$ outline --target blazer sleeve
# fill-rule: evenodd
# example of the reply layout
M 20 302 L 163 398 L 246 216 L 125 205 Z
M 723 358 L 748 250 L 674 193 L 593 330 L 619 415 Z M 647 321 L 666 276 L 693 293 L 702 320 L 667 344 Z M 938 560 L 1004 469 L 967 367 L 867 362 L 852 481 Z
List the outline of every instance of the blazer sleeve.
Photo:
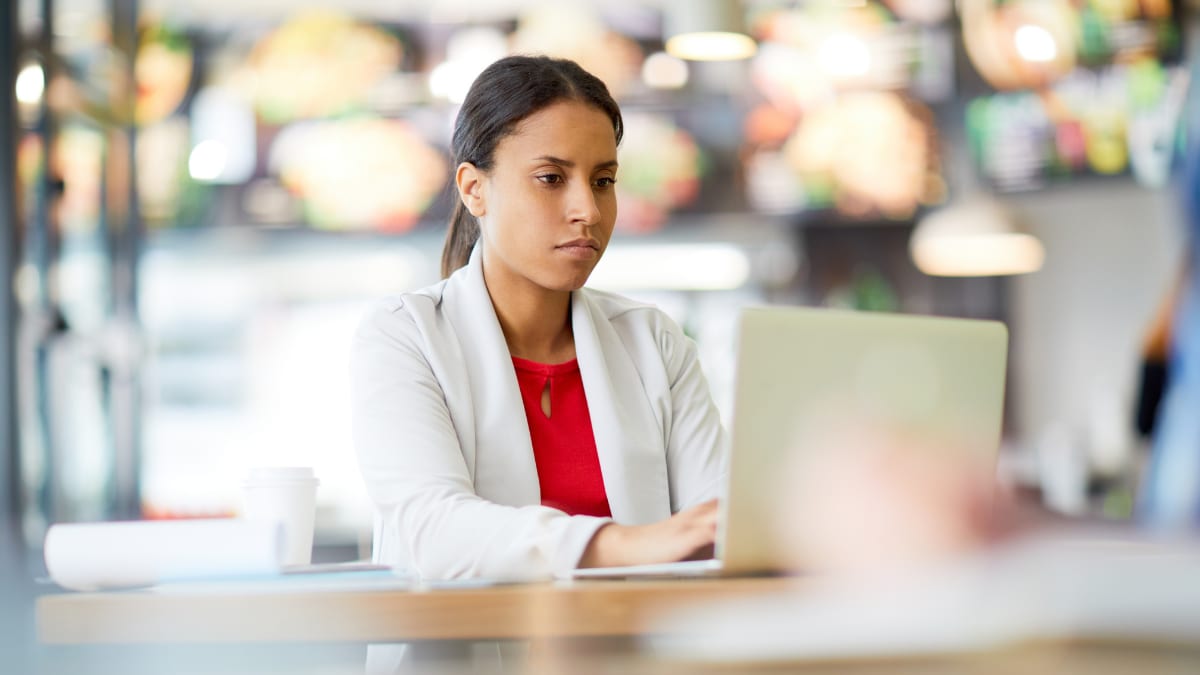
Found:
M 696 345 L 675 322 L 657 310 L 659 323 L 659 347 L 662 353 L 670 390 L 670 416 L 666 431 L 666 446 L 672 513 L 707 500 L 724 496 L 728 467 L 728 439 L 702 370 Z
M 592 536 L 608 519 L 568 515 L 555 509 L 534 505 L 516 507 L 496 504 L 477 496 L 442 386 L 430 364 L 425 341 L 411 315 L 397 303 L 373 310 L 359 327 L 354 340 L 351 360 L 354 438 L 361 471 L 369 493 L 381 516 L 389 547 L 399 547 L 394 557 L 422 577 L 436 579 L 477 577 L 511 579 L 541 578 L 564 574 L 575 568 Z

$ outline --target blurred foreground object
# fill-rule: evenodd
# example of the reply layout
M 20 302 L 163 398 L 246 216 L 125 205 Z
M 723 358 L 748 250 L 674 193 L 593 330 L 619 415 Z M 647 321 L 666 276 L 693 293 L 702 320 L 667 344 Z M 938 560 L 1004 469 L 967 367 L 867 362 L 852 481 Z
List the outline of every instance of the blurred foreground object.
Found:
M 896 425 L 863 423 L 859 417 L 809 430 L 799 445 L 824 451 L 795 454 L 781 470 L 782 493 L 774 527 L 777 545 L 800 575 L 789 593 L 720 602 L 669 615 L 647 632 L 646 646 L 656 657 L 727 664 L 845 660 L 991 653 L 1033 643 L 1055 644 L 1068 641 L 1198 645 L 1200 634 L 1200 539 L 1153 539 L 1134 530 L 1077 525 L 1050 528 L 1044 520 L 1036 530 L 1018 520 L 1015 505 L 996 489 L 991 459 L 957 449 L 952 439 Z
M 1141 541 L 1125 535 L 1080 532 L 1074 535 L 1022 540 L 990 554 L 914 570 L 910 574 L 868 580 L 854 575 L 798 578 L 794 592 L 763 599 L 724 601 L 670 615 L 648 632 L 647 649 L 658 657 L 725 663 L 801 662 L 990 652 L 1033 643 L 1057 644 L 1063 641 L 1168 644 L 1192 646 L 1200 642 L 1200 584 L 1196 583 L 1200 560 L 1200 545 L 1195 541 Z
M 776 532 L 781 550 L 793 569 L 805 572 L 892 574 L 945 559 L 967 555 L 998 542 L 1009 529 L 1011 505 L 1003 498 L 995 481 L 993 456 L 966 451 L 931 434 L 893 427 L 845 424 L 818 430 L 802 445 L 822 451 L 794 454 L 785 471 L 785 492 L 781 495 Z

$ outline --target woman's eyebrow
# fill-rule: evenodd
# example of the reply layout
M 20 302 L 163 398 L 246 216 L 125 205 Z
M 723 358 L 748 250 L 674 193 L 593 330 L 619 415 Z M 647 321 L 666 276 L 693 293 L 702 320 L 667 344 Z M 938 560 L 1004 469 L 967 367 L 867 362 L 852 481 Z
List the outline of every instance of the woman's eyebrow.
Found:
M 546 162 L 567 168 L 574 168 L 576 163 L 573 161 L 549 155 L 545 155 L 534 158 L 534 161 Z M 612 168 L 616 168 L 618 164 L 617 160 L 613 159 L 598 163 L 593 170 L 599 170 Z

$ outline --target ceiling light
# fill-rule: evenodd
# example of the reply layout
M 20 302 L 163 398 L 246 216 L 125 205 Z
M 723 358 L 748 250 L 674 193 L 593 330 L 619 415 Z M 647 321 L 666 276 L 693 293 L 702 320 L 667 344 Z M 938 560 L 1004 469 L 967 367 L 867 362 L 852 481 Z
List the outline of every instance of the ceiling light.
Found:
M 671 55 L 681 59 L 711 61 L 744 59 L 754 55 L 758 44 L 744 31 L 741 5 L 734 0 L 673 0 L 665 7 L 664 20 L 664 32 L 666 39 L 666 50 Z
M 1030 273 L 1041 268 L 1044 258 L 1044 248 L 1037 238 L 1021 229 L 1012 214 L 995 200 L 979 198 L 940 209 L 923 218 L 915 229 L 910 240 L 910 252 L 914 262 L 921 271 L 932 276 L 997 276 Z

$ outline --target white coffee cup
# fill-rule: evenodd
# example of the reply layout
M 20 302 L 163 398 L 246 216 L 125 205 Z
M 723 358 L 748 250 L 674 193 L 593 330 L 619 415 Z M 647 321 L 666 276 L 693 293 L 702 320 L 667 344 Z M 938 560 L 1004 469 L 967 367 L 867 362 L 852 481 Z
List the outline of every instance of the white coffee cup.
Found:
M 243 518 L 253 521 L 265 521 L 279 523 L 283 529 L 283 551 L 282 564 L 286 566 L 305 565 L 311 562 L 316 490 L 319 483 L 310 467 L 256 467 L 251 469 L 246 479 L 242 484 L 244 503 Z

